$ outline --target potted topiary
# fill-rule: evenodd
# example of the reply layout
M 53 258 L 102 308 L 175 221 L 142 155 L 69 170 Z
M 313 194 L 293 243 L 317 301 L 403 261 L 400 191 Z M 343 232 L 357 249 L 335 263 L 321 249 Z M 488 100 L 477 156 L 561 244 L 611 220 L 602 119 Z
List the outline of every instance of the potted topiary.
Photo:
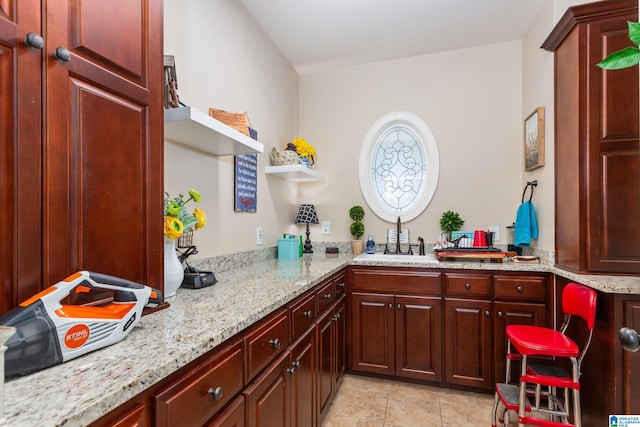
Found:
M 364 210 L 361 206 L 357 205 L 352 207 L 349 211 L 349 216 L 354 221 L 350 226 L 350 232 L 354 239 L 352 242 L 353 254 L 358 255 L 363 252 L 363 242 L 361 239 L 364 233 L 364 226 L 362 222 L 361 222 L 365 214 Z
M 440 221 L 440 226 L 442 231 L 446 233 L 446 240 L 451 242 L 451 233 L 454 231 L 459 231 L 464 223 L 459 214 L 459 213 L 449 210 L 442 214 Z

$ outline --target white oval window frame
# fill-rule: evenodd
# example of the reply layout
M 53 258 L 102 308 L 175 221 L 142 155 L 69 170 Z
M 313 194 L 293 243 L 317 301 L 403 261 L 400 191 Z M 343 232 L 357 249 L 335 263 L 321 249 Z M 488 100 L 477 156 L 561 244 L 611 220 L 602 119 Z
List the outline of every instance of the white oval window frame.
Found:
M 359 160 L 359 178 L 361 190 L 366 202 L 376 215 L 387 222 L 396 222 L 398 215 L 403 221 L 409 221 L 420 215 L 430 203 L 436 190 L 439 177 L 439 155 L 435 137 L 425 122 L 413 114 L 405 112 L 396 112 L 387 114 L 376 121 L 366 135 L 362 145 Z M 412 130 L 419 138 L 426 157 L 427 171 L 422 173 L 425 184 L 417 196 L 418 201 L 409 208 L 399 212 L 388 208 L 388 206 L 380 200 L 378 193 L 374 190 L 371 178 L 372 158 L 376 151 L 381 136 L 390 128 L 395 126 L 403 126 Z

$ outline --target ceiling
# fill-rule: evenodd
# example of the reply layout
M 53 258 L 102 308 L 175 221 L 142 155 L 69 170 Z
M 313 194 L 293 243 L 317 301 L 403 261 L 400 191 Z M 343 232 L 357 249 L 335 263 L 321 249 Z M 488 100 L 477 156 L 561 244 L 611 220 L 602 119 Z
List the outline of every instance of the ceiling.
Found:
M 249 11 L 299 73 L 304 74 L 342 66 L 400 58 L 521 39 L 545 0 L 241 0 Z

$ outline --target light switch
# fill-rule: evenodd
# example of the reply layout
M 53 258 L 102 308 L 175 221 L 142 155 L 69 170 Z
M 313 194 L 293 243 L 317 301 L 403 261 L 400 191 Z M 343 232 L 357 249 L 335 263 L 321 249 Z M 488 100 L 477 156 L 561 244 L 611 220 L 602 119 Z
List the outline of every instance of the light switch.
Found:
M 256 232 L 256 245 L 262 245 L 263 243 L 263 228 L 261 227 L 257 227 Z
M 325 235 L 329 235 L 330 233 L 330 221 L 322 221 L 322 229 L 321 234 Z

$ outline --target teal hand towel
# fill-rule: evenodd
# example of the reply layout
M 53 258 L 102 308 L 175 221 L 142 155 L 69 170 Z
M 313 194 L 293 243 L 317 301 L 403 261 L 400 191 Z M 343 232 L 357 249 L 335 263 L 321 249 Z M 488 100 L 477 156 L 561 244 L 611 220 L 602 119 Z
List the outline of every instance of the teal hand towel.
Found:
M 533 204 L 530 200 L 520 205 L 517 211 L 514 234 L 514 245 L 518 247 L 529 247 L 532 239 L 538 239 L 538 228 Z

